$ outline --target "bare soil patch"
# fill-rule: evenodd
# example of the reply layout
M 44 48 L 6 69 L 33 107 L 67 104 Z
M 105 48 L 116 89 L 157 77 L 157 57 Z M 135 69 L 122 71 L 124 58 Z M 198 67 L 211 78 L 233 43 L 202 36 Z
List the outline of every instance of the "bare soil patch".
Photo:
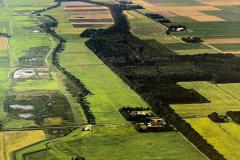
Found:
M 213 38 L 209 39 L 203 39 L 204 42 L 208 44 L 240 44 L 240 38 Z
M 102 14 L 103 13 L 98 14 L 94 14 L 90 13 L 91 14 L 87 13 L 84 13 L 86 14 L 76 14 L 69 18 L 69 19 L 82 18 L 87 18 L 91 19 L 89 18 L 95 19 L 96 18 L 103 19 L 107 19 L 111 18 L 112 20 L 112 15 L 111 17 L 110 13 L 106 13 Z
M 71 2 L 62 2 L 62 6 L 67 7 L 75 6 L 73 7 L 78 6 L 99 6 L 94 4 L 84 2 L 74 1 L 76 2 L 73 1 Z
M 5 50 L 9 49 L 8 48 L 8 39 L 4 37 L 0 37 L 0 49 Z
M 66 11 L 68 11 L 72 12 L 72 16 L 69 18 L 67 19 L 73 24 L 71 25 L 75 28 L 83 28 L 102 27 L 107 27 L 113 25 L 113 19 L 110 12 L 108 7 L 103 6 L 93 5 L 89 3 L 81 2 L 67 2 L 63 4 L 64 8 L 62 8 Z
M 83 15 L 81 16 L 86 15 L 92 15 L 90 14 L 97 16 L 95 15 L 104 14 L 109 14 L 111 17 L 110 11 L 109 10 L 105 10 L 103 11 L 99 11 L 95 12 L 97 11 L 93 11 L 89 12 L 91 11 L 87 12 L 82 12 L 84 11 L 78 12 L 80 11 L 76 12 L 75 11 L 71 13 L 74 15 L 78 15 L 76 16 Z
M 103 22 L 105 23 L 101 22 L 89 22 L 87 23 L 74 23 L 72 24 L 74 28 L 86 28 L 101 27 L 108 27 L 114 24 L 112 23 L 114 22 Z
M 94 12 L 103 11 L 108 11 L 108 9 L 104 8 L 88 8 L 90 9 L 86 8 L 68 8 L 63 10 L 66 10 L 64 11 L 78 12 L 91 12 L 96 11 Z
M 81 22 L 79 23 L 84 22 L 105 22 L 103 23 L 108 22 L 112 22 L 114 21 L 110 18 L 106 19 L 90 19 L 82 18 L 84 19 L 80 18 L 71 18 L 73 19 L 68 19 L 69 21 L 73 23 L 76 23 Z

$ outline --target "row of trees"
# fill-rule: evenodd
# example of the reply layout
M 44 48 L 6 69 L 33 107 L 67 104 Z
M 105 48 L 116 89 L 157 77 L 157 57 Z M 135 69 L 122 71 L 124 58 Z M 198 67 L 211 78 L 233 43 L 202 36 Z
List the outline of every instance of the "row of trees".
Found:
M 75 96 L 83 108 L 83 110 L 88 121 L 88 123 L 93 124 L 95 124 L 95 117 L 91 111 L 89 104 L 86 100 L 86 98 L 90 93 L 86 88 L 82 82 L 63 67 L 60 65 L 58 57 L 58 53 L 62 51 L 64 47 L 65 40 L 61 37 L 57 35 L 53 29 L 50 28 L 58 26 L 57 25 L 57 21 L 55 20 L 54 22 L 54 18 L 50 18 L 50 20 L 43 23 L 40 27 L 43 29 L 53 37 L 54 37 L 56 42 L 57 42 L 56 46 L 53 51 L 52 56 L 52 64 L 69 79 L 79 90 L 79 92 L 77 92 L 72 88 L 68 88 L 70 92 L 71 93 Z M 48 16 L 44 18 L 51 17 L 49 16 Z

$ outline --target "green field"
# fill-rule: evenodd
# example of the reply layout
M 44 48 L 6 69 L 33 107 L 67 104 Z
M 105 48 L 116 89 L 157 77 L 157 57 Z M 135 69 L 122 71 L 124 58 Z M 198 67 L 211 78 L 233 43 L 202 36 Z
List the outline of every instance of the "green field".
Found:
M 203 96 L 208 99 L 211 103 L 195 104 L 177 104 L 171 105 L 171 106 L 176 112 L 185 117 L 192 116 L 206 116 L 211 113 L 215 111 L 219 113 L 225 113 L 226 111 L 233 110 L 239 110 L 240 105 L 239 92 L 240 83 L 234 84 L 235 83 L 231 84 L 232 83 L 226 84 L 214 84 L 207 82 L 181 82 L 180 85 L 184 87 L 189 89 L 193 89 L 200 93 Z
M 66 137 L 54 140 L 48 143 L 48 149 L 46 150 L 45 142 L 19 151 L 16 153 L 20 160 L 22 155 L 26 153 L 26 159 L 37 160 L 50 159 L 65 159 L 74 154 L 78 154 L 88 159 L 130 159 L 134 158 L 143 159 L 161 159 L 166 157 L 171 157 L 171 159 L 182 159 L 186 160 L 192 157 L 196 159 L 206 159 L 177 132 L 141 134 L 135 131 L 131 124 L 126 124 L 125 120 L 117 110 L 123 106 L 141 106 L 145 107 L 149 106 L 112 71 L 97 58 L 84 44 L 87 39 L 80 38 L 73 32 L 66 33 L 64 30 L 71 31 L 71 27 L 64 20 L 67 14 L 61 10 L 57 9 L 55 13 L 54 11 L 47 12 L 56 18 L 60 24 L 56 30 L 66 41 L 64 49 L 60 56 L 60 64 L 68 71 L 80 80 L 91 93 L 86 99 L 89 103 L 92 111 L 96 119 L 97 124 L 91 132 L 83 132 L 79 130 L 76 130 Z M 151 21 L 146 20 L 146 24 Z
M 23 148 L 18 148 L 14 153 L 16 160 L 68 160 L 74 155 L 79 155 L 89 160 L 111 160 L 128 159 L 151 160 L 157 159 L 186 160 L 200 160 L 207 159 L 178 132 L 146 133 L 138 133 L 124 118 L 119 112 L 119 108 L 124 106 L 143 107 L 150 107 L 145 101 L 124 82 L 91 51 L 86 47 L 85 42 L 89 39 L 78 36 L 84 29 L 74 28 L 67 20 L 72 14 L 63 10 L 63 6 L 44 12 L 57 20 L 58 26 L 54 31 L 65 40 L 61 51 L 58 55 L 60 65 L 83 83 L 91 94 L 85 97 L 96 120 L 96 125 L 84 125 L 86 121 L 81 105 L 76 97 L 72 95 L 66 85 L 68 79 L 51 64 L 51 55 L 47 54 L 45 61 L 49 63 L 44 68 L 50 70 L 47 78 L 15 80 L 11 80 L 11 74 L 19 65 L 19 58 L 28 55 L 30 50 L 36 47 L 48 47 L 52 49 L 56 44 L 53 37 L 44 32 L 33 33 L 41 22 L 36 15 L 24 14 L 36 10 L 42 9 L 55 4 L 54 0 L 39 0 L 33 4 L 32 0 L 5 0 L 4 6 L 0 5 L 0 26 L 0 30 L 10 34 L 9 44 L 10 52 L 0 51 L 0 120 L 4 122 L 3 129 L 34 127 L 38 127 L 35 120 L 29 119 L 17 118 L 12 114 L 5 112 L 3 104 L 5 99 L 14 95 L 18 98 L 15 102 L 21 102 L 32 97 L 37 101 L 37 96 L 45 95 L 51 97 L 50 93 L 57 92 L 63 96 L 69 104 L 69 110 L 62 110 L 58 108 L 58 113 L 64 114 L 68 111 L 73 120 L 66 124 L 81 126 L 70 133 L 58 138 L 48 133 L 60 131 L 56 129 L 49 130 L 45 129 L 45 134 L 51 139 Z M 236 159 L 240 156 L 237 152 L 239 140 L 239 126 L 232 122 L 224 124 L 216 124 L 205 117 L 212 112 L 224 113 L 230 110 L 239 110 L 240 104 L 240 84 L 214 84 L 207 82 L 181 82 L 180 85 L 188 89 L 194 89 L 211 102 L 199 104 L 175 104 L 170 106 L 189 123 L 201 135 L 222 154 L 229 159 Z M 203 44 L 188 44 L 181 41 L 182 36 L 218 37 L 231 36 L 238 36 L 240 32 L 236 14 L 232 17 L 230 11 L 238 12 L 238 8 L 224 7 L 224 13 L 216 12 L 209 12 L 209 14 L 221 16 L 230 21 L 226 22 L 206 22 L 200 23 L 184 17 L 171 17 L 172 22 L 184 24 L 189 28 L 189 32 L 165 35 L 166 27 L 147 18 L 137 11 L 128 11 L 136 17 L 129 20 L 132 33 L 140 39 L 149 40 L 154 40 L 179 54 L 217 53 L 217 51 Z M 198 5 L 198 2 L 185 0 L 173 0 L 160 3 L 165 6 L 180 5 Z M 238 46 L 213 45 L 223 51 L 229 50 L 239 51 Z M 82 131 L 80 127 L 90 127 L 91 131 Z M 48 122 L 57 120 L 52 114 Z M 41 103 L 48 109 L 49 104 Z M 45 114 L 38 117 L 49 116 Z

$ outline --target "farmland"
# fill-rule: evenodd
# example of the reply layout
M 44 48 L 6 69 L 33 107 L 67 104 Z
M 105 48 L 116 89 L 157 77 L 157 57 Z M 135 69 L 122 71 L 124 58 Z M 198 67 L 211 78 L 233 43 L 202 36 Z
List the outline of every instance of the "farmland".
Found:
M 191 118 L 186 120 L 201 134 L 201 135 L 215 147 L 220 152 L 228 159 L 238 159 L 239 155 L 238 152 L 234 152 L 239 149 L 238 148 L 239 140 L 239 129 L 240 131 L 239 125 L 232 122 L 229 123 L 217 124 L 213 122 L 207 118 Z M 224 146 L 222 145 L 224 142 Z
M 136 0 L 135 3 L 145 6 L 149 11 L 147 12 L 153 12 L 158 13 L 168 18 L 172 23 L 184 25 L 188 27 L 188 31 L 186 32 L 173 33 L 174 37 L 189 36 L 198 36 L 203 38 L 207 41 L 212 39 L 235 38 L 239 38 L 239 27 L 238 23 L 239 19 L 239 1 L 229 1 L 227 2 L 218 0 L 213 2 L 209 1 L 178 1 L 180 2 L 172 1 L 150 1 Z M 239 49 L 235 43 L 238 43 L 229 40 L 227 44 L 215 45 L 209 44 L 212 45 L 215 52 L 224 52 L 224 53 L 233 51 L 237 53 Z M 171 47 L 169 48 L 173 49 L 178 53 L 182 54 L 184 52 L 177 48 Z M 192 54 L 195 52 L 198 53 L 203 53 L 203 51 L 197 48 L 195 51 L 191 50 Z M 205 53 L 214 53 L 214 51 L 209 50 L 205 50 Z M 191 54 L 188 50 L 185 50 L 187 54 Z M 228 44 L 232 42 L 235 44 Z M 160 41 L 163 43 L 166 41 Z M 205 47 L 209 47 L 208 45 Z
M 128 159 L 136 156 L 135 151 L 139 152 L 138 157 L 144 159 L 152 159 L 164 157 L 168 155 L 175 159 L 189 159 L 188 154 L 182 154 L 183 150 L 191 152 L 189 153 L 197 159 L 204 159 L 204 157 L 188 143 L 184 139 L 180 134 L 176 132 L 155 134 L 140 134 L 133 129 L 132 125 L 128 124 L 119 113 L 118 109 L 122 106 L 139 106 L 148 107 L 148 105 L 128 86 L 95 55 L 86 47 L 85 43 L 89 38 L 79 38 L 75 33 L 75 28 L 64 20 L 72 16 L 70 12 L 65 10 L 62 8 L 57 8 L 56 10 L 48 11 L 48 14 L 55 17 L 59 24 L 56 29 L 57 33 L 66 41 L 64 44 L 64 49 L 59 56 L 59 64 L 80 80 L 91 93 L 86 99 L 90 106 L 91 111 L 95 117 L 97 125 L 93 127 L 93 131 L 85 133 L 79 130 L 75 130 L 70 134 L 68 136 L 50 141 L 48 147 L 50 147 L 47 151 L 45 142 L 39 144 L 16 152 L 16 157 L 21 157 L 21 155 L 26 154 L 26 159 L 44 159 L 45 156 L 52 160 L 59 152 L 61 158 L 65 158 L 75 154 L 80 155 L 89 159 Z M 167 149 L 173 147 L 167 143 L 179 141 L 174 150 L 169 150 Z M 155 153 L 160 152 L 162 154 L 152 154 L 152 151 L 147 151 L 155 145 Z M 102 149 L 96 152 L 97 148 L 101 147 Z M 162 145 L 167 146 L 166 148 L 161 148 Z M 106 142 L 109 145 L 101 145 Z M 113 152 L 114 156 L 108 154 Z M 71 32 L 66 32 L 66 30 Z
M 214 123 L 206 116 L 212 112 L 216 112 L 220 114 L 224 114 L 228 111 L 238 111 L 240 106 L 239 105 L 239 83 L 231 84 L 232 83 L 224 84 L 213 84 L 206 82 L 181 82 L 180 85 L 188 88 L 192 88 L 208 99 L 212 103 L 196 104 L 183 104 L 171 105 L 172 108 L 183 117 L 187 119 L 185 120 L 192 125 L 197 132 L 198 132 L 210 143 L 221 153 L 228 159 L 237 159 L 238 155 L 234 152 L 237 148 L 239 142 L 238 139 L 239 125 L 233 122 L 231 122 L 220 124 Z M 226 146 L 222 146 L 222 142 L 226 144 Z M 200 116 L 202 118 L 196 118 Z M 228 145 L 230 147 L 225 147 Z
M 158 13 L 168 18 L 172 24 L 182 24 L 189 29 L 185 32 L 174 32 L 169 36 L 162 38 L 157 37 L 158 41 L 159 42 L 172 50 L 179 55 L 191 55 L 209 53 L 232 53 L 238 56 L 239 52 L 239 44 L 238 40 L 239 36 L 239 1 L 223 1 L 219 0 L 213 1 L 202 0 L 196 1 L 156 1 L 148 0 L 144 1 L 136 0 L 135 3 L 143 5 L 150 12 Z M 238 139 L 239 125 L 233 122 L 223 123 L 216 123 L 207 118 L 208 115 L 214 112 L 221 114 L 225 114 L 229 110 L 239 111 L 239 83 L 227 83 L 221 84 L 204 81 L 196 81 L 184 82 L 182 81 L 177 83 L 177 84 L 186 89 L 192 89 L 197 92 L 208 100 L 208 102 L 202 103 L 190 102 L 192 103 L 176 104 L 170 103 L 170 107 L 183 118 L 205 139 L 227 159 L 238 159 L 239 155 L 236 154 L 237 147 L 239 142 Z M 203 42 L 199 44 L 191 44 L 182 42 L 180 38 L 184 36 L 198 36 L 202 38 Z M 135 28 L 136 24 L 136 18 L 132 19 L 128 18 L 132 27 L 132 31 L 136 36 Z M 147 39 L 143 31 L 140 37 Z M 192 8 L 187 10 L 188 15 L 184 15 L 186 8 Z
M 0 118 L 1 122 L 0 143 L 0 159 L 7 160 L 66 160 L 71 159 L 75 156 L 91 160 L 148 159 L 202 160 L 207 159 L 236 159 L 240 156 L 237 152 L 239 141 L 239 125 L 232 121 L 220 124 L 211 121 L 207 116 L 213 112 L 224 114 L 228 111 L 239 111 L 240 103 L 239 95 L 240 91 L 239 65 L 240 59 L 236 56 L 239 52 L 239 5 L 237 1 L 230 3 L 218 0 L 213 2 L 204 0 L 171 0 L 158 2 L 154 0 L 132 0 L 137 4 L 142 5 L 145 9 L 122 10 L 110 1 L 93 1 L 88 2 L 74 1 L 61 2 L 50 0 L 39 0 L 35 2 L 28 0 L 0 0 L 0 30 L 6 37 L 0 37 Z M 175 131 L 139 133 L 120 113 L 119 109 L 127 106 L 149 108 L 173 126 Z M 156 12 L 165 16 L 170 20 L 171 24 L 159 23 L 144 15 L 151 12 Z M 167 35 L 168 25 L 180 23 L 188 27 L 185 32 L 173 32 Z M 197 43 L 187 43 L 181 39 L 186 36 L 199 36 L 204 41 Z M 229 52 L 234 52 L 234 54 L 223 54 Z
M 12 1 L 6 0 L 0 8 L 2 14 L 0 16 L 1 35 L 0 42 L 0 64 L 0 79 L 1 83 L 0 90 L 0 97 L 1 107 L 0 111 L 1 123 L 1 150 L 1 160 L 12 160 L 13 152 L 17 150 L 42 141 L 48 138 L 54 138 L 69 133 L 76 125 L 70 104 L 74 100 L 61 85 L 62 77 L 57 80 L 55 76 L 53 79 L 50 68 L 47 64 L 50 50 L 54 47 L 55 43 L 48 34 L 43 31 L 40 26 L 41 18 L 27 13 L 45 8 L 55 4 L 55 2 L 45 0 L 39 1 L 33 4 L 32 1 L 27 0 L 21 1 Z M 66 113 L 67 117 L 63 118 L 57 113 Z M 49 113 L 54 113 L 46 117 L 43 116 Z M 51 126 L 58 126 L 61 128 L 51 128 Z M 38 130 L 40 126 L 43 126 L 42 130 Z M 60 107 L 65 111 L 59 111 Z M 55 113 L 49 110 L 54 110 L 55 107 Z M 73 127 L 63 127 L 71 125 Z
M 44 132 L 40 130 L 35 130 L 37 131 L 21 131 L 13 132 L 15 131 L 5 132 L 1 132 L 0 136 L 1 138 L 1 144 L 0 155 L 1 159 L 7 160 L 11 160 L 11 155 L 13 151 L 20 149 L 29 145 L 32 144 L 36 143 L 45 139 L 45 137 Z

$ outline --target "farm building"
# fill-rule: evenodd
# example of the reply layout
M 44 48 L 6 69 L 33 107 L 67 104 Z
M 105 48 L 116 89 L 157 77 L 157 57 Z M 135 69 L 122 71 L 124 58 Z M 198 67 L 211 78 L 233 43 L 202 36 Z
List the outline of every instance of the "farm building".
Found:
M 161 118 L 153 118 L 153 120 L 152 118 L 148 124 L 148 127 L 163 127 L 167 125 L 167 123 Z

